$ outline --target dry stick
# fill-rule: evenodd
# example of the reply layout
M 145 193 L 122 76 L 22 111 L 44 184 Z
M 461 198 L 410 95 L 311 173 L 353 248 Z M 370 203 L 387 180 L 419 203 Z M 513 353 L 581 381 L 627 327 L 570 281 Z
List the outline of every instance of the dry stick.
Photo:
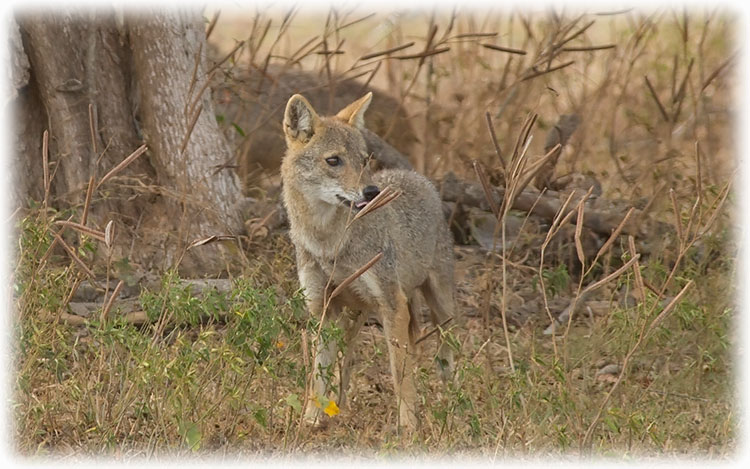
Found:
M 532 73 L 528 73 L 519 81 L 526 81 L 558 70 L 562 69 L 571 65 L 575 63 L 575 61 L 569 61 L 559 65 L 540 71 L 533 71 Z
M 95 114 L 94 107 L 92 103 L 88 104 L 89 119 L 90 133 L 93 152 L 95 155 L 97 152 L 96 136 L 95 127 Z
M 489 111 L 485 113 L 485 116 L 492 143 L 501 166 L 503 173 L 505 173 L 506 169 L 505 162 L 503 158 L 502 154 L 497 138 Z
M 95 188 L 97 189 L 108 180 L 131 163 L 148 149 L 147 145 L 143 144 L 116 166 L 106 174 L 101 179 L 98 183 Z
M 703 194 L 702 183 L 702 168 L 701 151 L 698 139 L 695 143 L 696 171 L 696 186 L 697 198 L 699 202 L 699 206 L 702 211 Z
M 680 244 L 680 248 L 683 248 L 683 243 L 685 239 L 683 235 L 682 221 L 681 220 L 680 212 L 676 198 L 674 189 L 670 188 L 669 195 L 672 203 L 673 209 L 675 216 L 675 224 L 678 237 Z
M 221 11 L 222 10 L 217 10 L 214 14 L 207 28 L 205 35 L 205 39 L 208 40 L 216 25 L 220 15 Z
M 109 312 L 117 296 L 120 292 L 124 285 L 124 281 L 120 280 L 111 294 L 108 300 L 105 304 L 101 312 L 100 319 L 100 323 L 103 324 L 106 320 Z
M 441 323 L 428 332 L 424 334 L 414 342 L 415 346 L 431 336 L 432 335 L 439 330 L 440 330 L 447 324 L 454 319 L 452 318 L 454 317 L 449 317 Z
M 676 123 L 679 117 L 682 107 L 683 102 L 686 94 L 685 91 L 688 80 L 694 64 L 694 59 L 691 58 L 685 76 L 684 76 L 679 89 L 677 93 L 673 98 L 673 104 L 677 104 L 672 117 L 672 122 Z
M 590 28 L 595 22 L 595 20 L 591 20 L 590 22 L 585 25 L 577 31 L 553 46 L 553 50 L 559 49 L 565 44 L 571 41 L 582 34 Z M 578 21 L 582 16 L 571 22 L 570 28 L 572 28 Z
M 526 55 L 528 51 L 507 47 L 486 43 L 482 43 L 482 47 L 493 50 L 498 51 L 514 54 L 521 55 Z
M 417 54 L 401 56 L 394 57 L 395 59 L 402 60 L 408 60 L 418 58 L 422 59 L 449 51 L 451 47 L 442 47 L 444 48 L 439 48 L 428 51 L 425 51 Z
M 618 277 L 640 259 L 640 254 L 636 254 L 636 256 L 631 258 L 624 264 L 616 270 L 605 277 L 591 284 L 590 284 L 579 293 L 580 298 L 586 298 L 595 290 Z M 564 322 L 570 324 L 576 303 L 581 302 L 578 298 L 574 298 L 570 305 L 559 315 L 557 319 L 553 320 L 553 324 L 556 322 L 560 324 Z
M 416 43 L 413 41 L 408 43 L 401 45 L 393 47 L 389 49 L 377 52 L 367 54 L 359 58 L 358 60 L 367 60 L 400 51 L 410 47 Z
M 55 224 L 69 227 L 98 240 L 104 242 L 105 240 L 105 233 L 86 226 L 82 224 L 64 220 L 58 220 L 53 223 Z
M 718 216 L 719 210 L 726 200 L 729 193 L 729 190 L 732 184 L 732 180 L 734 177 L 733 175 L 729 180 L 729 182 L 725 183 L 724 189 L 719 194 L 715 200 L 716 207 L 713 212 L 708 221 L 704 225 L 704 229 L 698 234 L 696 234 L 696 238 L 701 237 L 706 234 L 711 227 Z
M 183 141 L 181 145 L 180 152 L 181 156 L 184 153 L 189 142 L 190 136 L 191 136 L 198 119 L 201 114 L 203 110 L 203 104 L 201 103 L 192 118 L 187 129 L 185 136 L 183 137 Z
M 537 113 L 530 113 L 526 118 L 523 124 L 515 143 L 513 153 L 511 160 L 516 159 L 517 163 L 521 161 L 519 150 L 525 145 L 529 138 L 531 130 L 533 127 L 538 117 Z
M 561 49 L 564 52 L 575 52 L 590 51 L 594 51 L 612 49 L 616 48 L 616 44 L 605 44 L 607 45 L 591 46 L 569 47 L 565 47 Z
M 196 94 L 195 98 L 190 104 L 188 110 L 188 115 L 193 115 L 194 110 L 196 105 L 202 100 L 203 95 L 205 91 L 210 85 L 212 81 L 215 70 L 208 74 L 206 79 L 204 83 L 200 89 Z
M 46 129 L 43 134 L 42 149 L 43 175 L 44 193 L 43 206 L 46 208 L 48 204 L 50 188 L 49 162 L 48 155 L 48 148 L 49 133 Z
M 626 8 L 628 9 L 616 10 L 609 12 L 606 11 L 593 13 L 595 14 L 593 15 L 600 16 L 613 16 L 627 13 L 631 12 L 634 8 Z
M 669 122 L 670 120 L 664 107 L 658 97 L 654 88 L 649 80 L 647 76 L 644 75 L 644 80 L 651 95 L 658 107 L 661 115 L 665 122 Z
M 378 60 L 376 65 L 375 67 L 369 75 L 369 76 L 360 89 L 360 93 L 361 95 L 365 94 L 365 92 L 371 81 L 379 70 L 383 62 L 382 60 Z
M 254 67 L 255 57 L 257 53 L 265 39 L 272 23 L 272 20 L 269 18 L 265 25 L 263 32 L 258 36 L 255 33 L 256 23 L 254 23 L 253 28 L 250 35 L 248 39 L 250 42 L 250 53 L 249 62 L 250 66 Z M 303 44 L 303 48 L 305 47 Z
M 700 89 L 700 93 L 702 93 L 722 71 L 736 59 L 737 53 L 736 51 L 727 59 L 714 70 L 705 81 Z
M 79 287 L 82 280 L 82 276 L 80 272 L 77 274 L 73 284 L 70 290 L 67 295 L 63 300 L 59 307 L 57 316 L 56 316 L 54 324 L 56 325 L 59 321 L 65 309 L 71 301 L 76 292 Z
M 57 241 L 66 251 L 75 262 L 88 277 L 91 282 L 97 287 L 100 287 L 96 281 L 94 273 L 87 267 L 71 247 L 62 239 L 58 233 L 53 233 L 54 237 Z
M 582 198 L 578 205 L 577 218 L 574 236 L 574 241 L 578 258 L 581 265 L 582 272 L 585 272 L 585 257 L 582 242 L 581 240 L 583 223 L 584 213 L 584 204 L 588 197 L 588 192 L 586 197 Z M 582 275 L 580 281 L 582 282 L 584 277 Z M 592 192 L 590 188 L 589 193 Z
M 516 199 L 524 190 L 528 185 L 541 171 L 545 166 L 545 165 L 562 147 L 562 143 L 558 143 L 551 148 L 548 152 L 535 162 L 526 170 L 525 174 L 519 183 L 513 189 L 511 204 L 514 204 Z
M 404 100 L 409 94 L 417 80 L 425 60 L 425 58 L 421 57 L 417 65 L 414 75 L 404 90 L 401 94 L 399 102 L 399 106 L 403 106 Z M 427 51 L 432 47 L 432 43 L 437 30 L 437 25 L 432 24 L 424 50 Z M 388 137 L 396 122 L 396 118 L 391 119 L 388 127 L 382 137 Z
M 490 37 L 494 37 L 498 36 L 499 32 L 492 32 L 484 33 L 478 32 L 480 33 L 461 33 L 456 35 L 445 39 L 445 41 L 455 40 L 456 39 L 477 38 Z
M 187 94 L 188 98 L 186 101 L 185 106 L 183 113 L 187 119 L 188 113 L 188 106 L 190 102 L 189 98 L 192 94 L 195 85 L 197 81 L 197 74 L 200 63 L 201 56 L 203 44 L 203 42 L 201 42 L 195 56 L 194 66 L 191 77 L 191 80 Z
M 235 54 L 238 49 L 245 45 L 245 40 L 238 42 L 233 49 L 220 60 L 212 66 L 209 70 L 205 75 L 210 77 L 216 69 L 217 69 L 227 61 L 231 57 Z M 203 93 L 201 92 L 199 95 Z
M 369 261 L 349 276 L 336 287 L 327 299 L 326 303 L 324 305 L 324 310 L 330 305 L 330 301 L 340 294 L 343 290 L 355 280 L 361 276 L 383 257 L 383 253 L 379 252 Z
M 640 268 L 638 264 L 636 264 L 633 269 L 634 277 L 634 281 L 638 296 L 639 301 L 644 302 L 646 299 L 645 287 L 643 279 L 641 273 Z M 635 245 L 635 240 L 633 236 L 629 234 L 628 239 L 628 245 L 631 258 L 637 257 L 637 253 Z
M 475 160 L 474 159 L 473 166 L 476 174 L 484 191 L 485 197 L 490 207 L 490 208 L 496 219 L 500 218 L 500 209 L 497 205 L 494 199 L 492 190 L 485 173 L 483 167 L 479 161 Z
M 632 206 L 625 215 L 620 223 L 611 234 L 607 240 L 598 251 L 592 264 L 595 264 L 597 259 L 611 246 L 622 231 L 630 217 L 635 210 Z
M 95 176 L 91 175 L 89 181 L 85 198 L 83 210 L 81 218 L 81 225 L 86 225 L 88 215 L 93 194 L 94 186 L 94 177 Z

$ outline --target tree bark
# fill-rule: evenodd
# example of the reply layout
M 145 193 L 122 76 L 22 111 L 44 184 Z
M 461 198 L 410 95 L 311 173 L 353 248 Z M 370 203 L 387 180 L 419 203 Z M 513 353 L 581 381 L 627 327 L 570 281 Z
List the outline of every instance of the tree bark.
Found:
M 24 50 L 30 62 L 30 79 L 17 100 L 22 123 L 17 130 L 17 150 L 16 166 L 27 197 L 37 198 L 35 175 L 41 174 L 40 132 L 29 117 L 45 116 L 50 135 L 50 167 L 55 176 L 51 190 L 53 207 L 81 209 L 90 177 L 96 182 L 144 142 L 149 150 L 98 188 L 91 202 L 88 225 L 102 229 L 109 220 L 114 220 L 118 228 L 113 258 L 124 257 L 146 269 L 164 269 L 178 266 L 183 273 L 195 275 L 214 274 L 227 266 L 220 247 L 213 245 L 185 251 L 190 242 L 214 234 L 238 235 L 242 228 L 239 206 L 241 195 L 236 175 L 230 170 L 217 169 L 230 158 L 230 151 L 216 122 L 204 69 L 205 33 L 198 9 L 153 10 L 143 15 L 119 15 L 112 9 L 104 8 L 82 12 L 69 10 L 52 14 L 29 14 L 18 16 Z

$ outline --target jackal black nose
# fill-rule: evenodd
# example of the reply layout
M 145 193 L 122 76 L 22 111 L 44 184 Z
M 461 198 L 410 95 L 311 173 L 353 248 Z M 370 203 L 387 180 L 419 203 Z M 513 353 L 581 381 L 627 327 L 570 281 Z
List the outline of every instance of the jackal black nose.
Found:
M 364 197 L 368 202 L 372 200 L 380 193 L 380 189 L 378 187 L 370 185 L 371 186 L 366 186 L 363 190 L 363 195 Z

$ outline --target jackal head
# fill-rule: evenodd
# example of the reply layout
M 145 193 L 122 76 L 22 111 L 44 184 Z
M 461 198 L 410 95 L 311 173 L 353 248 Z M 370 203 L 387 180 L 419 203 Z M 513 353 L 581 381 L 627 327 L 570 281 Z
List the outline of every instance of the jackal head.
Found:
M 356 211 L 360 210 L 379 193 L 380 189 L 372 184 L 371 173 L 368 163 L 370 158 L 365 141 L 360 131 L 364 126 L 364 114 L 372 99 L 372 92 L 368 94 L 344 108 L 333 117 L 320 117 L 307 100 L 298 94 L 291 97 L 286 106 L 283 125 L 287 147 L 287 151 L 282 164 L 282 176 L 285 185 L 291 184 L 309 201 L 349 207 Z

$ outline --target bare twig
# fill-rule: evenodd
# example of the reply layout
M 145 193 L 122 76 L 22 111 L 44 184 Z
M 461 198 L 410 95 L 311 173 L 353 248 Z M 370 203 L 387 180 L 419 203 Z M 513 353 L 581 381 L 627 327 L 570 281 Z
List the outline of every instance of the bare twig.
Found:
M 616 44 L 604 44 L 606 45 L 590 46 L 568 47 L 560 49 L 564 52 L 573 52 L 594 51 L 612 49 L 616 48 Z
M 102 309 L 100 317 L 100 321 L 102 324 L 106 321 L 108 314 L 111 309 L 113 305 L 115 300 L 124 286 L 124 281 L 120 280 L 111 294 L 108 300 Z
M 492 143 L 501 166 L 503 173 L 505 173 L 506 169 L 505 162 L 503 158 L 502 154 L 493 125 L 491 116 L 489 112 L 486 112 L 485 115 Z
M 528 53 L 524 50 L 518 49 L 491 44 L 487 43 L 483 43 L 482 46 L 488 49 L 520 55 L 525 55 Z
M 646 85 L 662 116 L 665 122 L 669 122 L 669 118 L 667 114 L 666 110 L 659 99 L 654 88 L 649 80 L 647 76 L 644 76 L 644 80 Z
M 451 321 L 453 320 L 453 317 L 449 317 L 441 323 L 428 332 L 424 334 L 416 340 L 415 339 L 414 345 L 417 345 L 431 336 L 436 332 L 440 330 Z
M 401 60 L 409 60 L 417 58 L 423 59 L 428 57 L 447 52 L 450 50 L 450 47 L 442 47 L 444 48 L 439 48 L 415 54 L 402 56 L 397 56 L 393 58 Z
M 98 287 L 94 273 L 90 270 L 75 252 L 62 238 L 58 233 L 52 233 L 57 242 L 61 245 L 73 260 L 89 278 L 89 279 L 93 284 Z
M 42 145 L 43 178 L 44 189 L 44 193 L 43 206 L 46 207 L 48 206 L 50 187 L 49 160 L 48 156 L 49 150 L 48 152 L 49 131 L 45 130 L 43 134 Z
M 367 60 L 400 51 L 412 46 L 416 43 L 412 41 L 408 43 L 385 50 L 367 54 L 359 58 L 358 60 Z
M 82 233 L 90 236 L 100 241 L 104 242 L 105 239 L 104 232 L 99 231 L 81 224 L 69 221 L 63 220 L 59 220 L 54 223 L 56 224 L 66 226 L 74 229 Z
M 184 154 L 188 144 L 194 128 L 203 110 L 203 104 L 201 103 L 198 108 L 193 115 L 187 129 L 186 133 L 183 138 L 183 141 L 180 148 L 180 154 Z
M 103 184 L 123 169 L 127 167 L 130 163 L 147 151 L 148 148 L 146 144 L 143 144 L 120 163 L 111 170 L 103 177 L 99 181 L 95 188 L 97 189 Z
M 355 280 L 361 276 L 383 257 L 383 253 L 380 252 L 376 255 L 369 261 L 341 282 L 333 291 L 327 299 L 326 306 L 329 305 L 331 300 L 337 296 L 347 287 Z M 327 310 L 327 307 L 324 307 L 324 310 Z

